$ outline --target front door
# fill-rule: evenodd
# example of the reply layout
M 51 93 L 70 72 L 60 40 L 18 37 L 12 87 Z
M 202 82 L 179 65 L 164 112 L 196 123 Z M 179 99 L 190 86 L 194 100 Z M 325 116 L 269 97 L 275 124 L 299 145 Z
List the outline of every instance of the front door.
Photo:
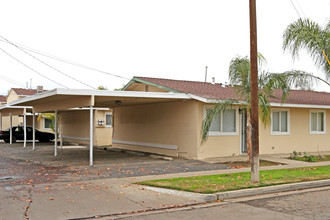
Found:
M 247 114 L 246 109 L 244 109 L 240 112 L 242 112 L 241 123 L 242 127 L 241 125 L 241 153 L 247 153 Z

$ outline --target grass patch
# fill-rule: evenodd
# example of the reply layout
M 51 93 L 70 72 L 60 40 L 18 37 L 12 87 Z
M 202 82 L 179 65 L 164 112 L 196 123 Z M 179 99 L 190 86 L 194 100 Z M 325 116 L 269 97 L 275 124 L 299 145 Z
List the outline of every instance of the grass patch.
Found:
M 232 168 L 240 168 L 251 167 L 251 163 L 250 165 L 249 161 L 233 161 L 229 162 L 223 162 L 218 164 L 222 164 L 228 166 Z M 283 164 L 275 162 L 268 161 L 264 160 L 260 160 L 260 166 L 272 166 L 283 165 Z
M 245 172 L 237 173 L 190 177 L 165 179 L 138 182 L 138 184 L 165 188 L 191 192 L 202 193 L 206 194 L 220 192 L 236 190 L 241 189 L 252 188 L 290 183 L 309 181 L 326 179 L 330 179 L 330 166 L 321 166 L 317 167 L 310 167 L 289 169 L 271 170 L 260 171 L 260 183 L 254 183 L 250 182 L 251 178 L 250 172 Z

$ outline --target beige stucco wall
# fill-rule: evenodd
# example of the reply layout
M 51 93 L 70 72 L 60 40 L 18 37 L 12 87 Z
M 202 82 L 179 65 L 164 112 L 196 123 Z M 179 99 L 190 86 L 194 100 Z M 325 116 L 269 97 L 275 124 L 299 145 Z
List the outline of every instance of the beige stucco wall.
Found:
M 10 116 L 3 116 L 2 119 L 2 126 L 1 130 L 5 130 L 9 128 L 10 126 Z M 13 115 L 12 118 L 12 126 L 15 126 L 19 125 L 23 122 L 22 118 L 18 117 L 17 115 Z
M 114 110 L 114 120 L 113 147 L 136 150 L 174 156 L 180 156 L 197 159 L 197 148 L 198 128 L 197 124 L 198 106 L 198 101 L 176 101 L 178 102 L 173 102 L 132 106 L 128 107 L 119 107 Z M 178 150 L 167 149 L 154 147 L 147 147 L 142 144 L 161 145 L 166 145 L 177 146 Z M 116 140 L 123 141 L 130 141 L 130 144 L 121 144 L 115 143 Z M 132 142 L 139 144 L 143 146 L 132 144 Z
M 310 109 L 306 108 L 285 108 L 285 110 L 289 110 L 290 114 L 289 120 L 290 122 L 290 135 L 271 135 L 271 123 L 265 127 L 259 119 L 259 150 L 260 154 L 267 154 L 290 153 L 294 151 L 301 152 L 315 152 L 330 151 L 330 110 L 326 110 L 326 134 L 310 134 Z M 241 146 L 241 115 L 239 115 L 239 135 L 227 136 L 209 136 L 206 142 L 198 147 L 198 159 L 202 159 L 206 158 L 239 155 Z M 199 125 L 201 129 L 204 111 L 204 104 L 200 102 L 199 111 Z
M 298 152 L 311 152 L 326 151 L 330 151 L 330 110 L 326 110 L 326 134 L 310 134 L 310 109 L 304 108 L 290 108 L 290 135 L 271 135 L 271 129 L 270 125 L 265 128 L 262 124 L 259 125 L 260 139 L 260 154 L 288 153 L 292 153 L 294 150 Z
M 148 89 L 148 92 L 168 92 L 168 91 L 154 86 L 142 84 L 143 83 L 133 83 L 124 91 L 147 91 Z
M 81 138 L 89 139 L 90 131 L 90 123 L 89 114 L 90 114 L 89 110 L 80 110 L 76 111 L 70 111 L 60 112 L 60 117 L 61 131 L 63 136 L 68 137 L 74 137 L 72 138 L 64 138 L 63 141 L 66 142 L 72 142 L 80 144 L 89 144 L 89 140 L 78 140 Z M 94 110 L 94 140 L 93 142 L 95 146 L 112 145 L 112 127 L 105 127 L 105 125 L 101 126 L 97 125 L 97 121 L 102 118 L 105 122 L 105 113 L 110 111 L 102 111 Z M 78 139 L 73 139 L 77 137 Z
M 230 135 L 212 136 L 208 136 L 207 140 L 202 145 L 201 140 L 201 133 L 202 123 L 204 116 L 204 110 L 205 104 L 200 102 L 198 104 L 198 138 L 199 142 L 198 153 L 198 159 L 203 159 L 207 158 L 218 157 L 238 155 L 240 154 L 240 137 L 241 139 L 240 132 L 241 126 L 239 122 L 238 130 L 239 129 L 238 135 Z M 240 114 L 236 119 L 240 120 Z
M 11 89 L 7 97 L 7 103 L 9 103 L 16 100 L 20 98 L 16 93 L 15 91 Z

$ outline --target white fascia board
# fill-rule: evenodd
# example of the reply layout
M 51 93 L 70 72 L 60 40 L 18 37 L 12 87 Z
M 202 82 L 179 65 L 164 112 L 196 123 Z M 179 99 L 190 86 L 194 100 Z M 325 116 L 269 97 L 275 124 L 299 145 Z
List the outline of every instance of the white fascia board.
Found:
M 32 107 L 30 106 L 13 106 L 8 104 L 6 105 L 0 106 L 0 110 L 5 109 L 22 109 L 27 108 L 28 109 L 32 109 Z
M 225 100 L 215 99 L 211 99 L 205 98 L 191 94 L 189 94 L 193 100 L 194 99 L 200 101 L 204 103 L 208 103 L 212 104 L 224 101 Z M 235 104 L 246 104 L 245 102 L 241 101 L 238 102 L 238 103 Z
M 286 107 L 303 108 L 307 108 L 324 109 L 330 109 L 330 105 L 320 105 L 302 104 L 298 104 L 280 103 L 270 103 L 270 106 L 273 107 Z M 213 99 L 209 99 L 205 98 L 190 94 L 191 97 L 196 100 L 206 103 L 216 103 L 220 101 L 221 102 L 222 100 Z M 239 104 L 246 104 L 245 102 L 241 101 L 240 100 Z
M 330 105 L 318 105 L 302 104 L 298 104 L 276 103 L 270 103 L 270 106 L 273 107 L 285 107 L 302 108 L 307 108 L 324 109 L 330 109 Z
M 170 92 L 166 93 L 158 92 L 151 92 L 131 91 L 117 91 L 97 90 L 86 90 L 66 89 L 57 89 L 57 94 L 62 95 L 83 95 L 87 96 L 88 95 L 97 97 L 98 96 L 119 97 L 125 97 L 146 98 L 163 98 L 184 99 L 190 99 L 190 96 L 186 94 L 182 93 L 174 93 Z

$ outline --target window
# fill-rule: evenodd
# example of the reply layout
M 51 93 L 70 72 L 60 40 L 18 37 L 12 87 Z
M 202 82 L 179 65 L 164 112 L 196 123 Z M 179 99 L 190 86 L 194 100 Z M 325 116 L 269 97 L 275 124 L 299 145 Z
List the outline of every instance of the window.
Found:
M 44 129 L 51 129 L 52 120 L 50 119 L 44 118 Z
M 319 110 L 311 110 L 310 113 L 310 133 L 313 134 L 325 134 L 326 132 L 326 122 L 325 111 Z
M 286 135 L 290 134 L 289 123 L 289 110 L 284 110 L 274 109 L 276 110 L 272 110 L 271 119 L 271 134 L 274 135 Z
M 105 116 L 106 116 L 106 120 L 104 121 L 106 121 L 105 125 L 107 126 L 105 127 L 112 127 L 112 113 L 106 113 Z
M 227 109 L 214 116 L 211 124 L 209 130 L 209 135 L 238 135 L 237 126 L 238 128 L 237 121 L 237 110 L 235 109 Z M 211 109 L 206 109 L 206 114 L 209 114 L 210 110 Z

